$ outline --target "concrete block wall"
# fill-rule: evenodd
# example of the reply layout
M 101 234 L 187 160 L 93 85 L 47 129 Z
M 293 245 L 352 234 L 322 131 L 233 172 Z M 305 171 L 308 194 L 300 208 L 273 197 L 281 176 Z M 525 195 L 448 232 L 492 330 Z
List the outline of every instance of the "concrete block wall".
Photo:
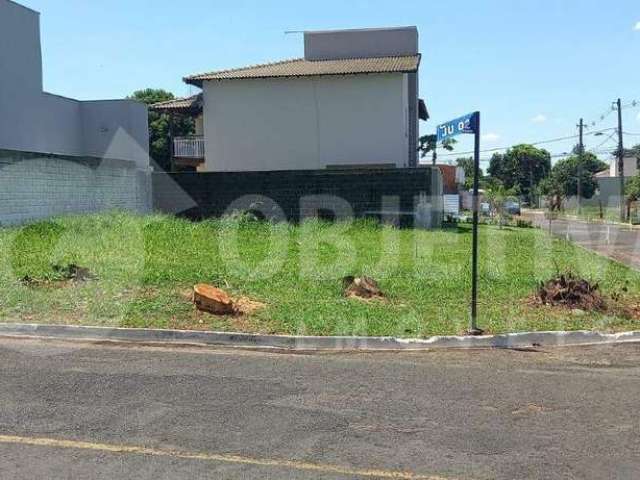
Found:
M 151 211 L 151 180 L 149 171 L 138 169 L 134 161 L 129 161 L 20 152 L 8 150 L 0 150 L 0 225 L 14 225 L 65 214 L 90 213 L 113 209 L 128 210 L 142 213 Z
M 428 223 L 432 226 L 439 226 L 442 218 L 442 177 L 439 170 L 429 167 L 400 169 L 325 170 L 252 172 L 171 173 L 153 173 L 153 208 L 161 212 L 177 214 L 194 219 L 217 217 L 237 211 L 249 210 L 261 212 L 264 216 L 277 220 L 298 221 L 302 218 L 318 215 L 319 210 L 332 211 L 334 217 L 353 216 L 357 217 L 372 216 L 371 212 L 389 211 L 414 212 L 428 204 L 429 218 Z

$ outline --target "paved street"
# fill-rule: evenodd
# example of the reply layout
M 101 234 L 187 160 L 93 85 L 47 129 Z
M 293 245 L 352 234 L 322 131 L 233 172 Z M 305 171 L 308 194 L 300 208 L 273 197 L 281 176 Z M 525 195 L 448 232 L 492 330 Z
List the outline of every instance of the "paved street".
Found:
M 580 245 L 612 258 L 640 270 L 640 228 L 634 228 L 627 226 L 611 224 L 588 223 L 583 221 L 558 219 L 551 222 L 551 229 L 554 234 L 567 238 Z M 545 219 L 543 214 L 533 213 L 525 213 L 526 217 L 542 228 L 549 229 L 549 221 Z
M 640 371 L 640 343 L 616 347 L 535 351 L 496 351 L 291 355 L 227 350 L 161 349 L 0 339 L 0 471 L 6 479 L 294 479 L 411 478 L 468 479 L 578 478 L 583 479 L 634 479 L 640 477 L 640 422 L 638 414 Z

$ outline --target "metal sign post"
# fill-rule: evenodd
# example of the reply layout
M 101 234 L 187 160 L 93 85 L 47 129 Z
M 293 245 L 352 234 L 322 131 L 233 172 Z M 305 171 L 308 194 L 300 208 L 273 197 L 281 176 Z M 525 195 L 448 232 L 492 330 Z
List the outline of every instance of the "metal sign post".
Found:
M 474 113 L 474 132 L 475 136 L 474 159 L 474 169 L 473 192 L 472 204 L 473 212 L 472 265 L 472 291 L 470 335 L 480 335 L 484 332 L 478 327 L 477 318 L 478 275 L 479 237 L 478 225 L 479 223 L 479 212 L 480 208 L 479 201 L 479 181 L 480 159 L 480 112 Z
M 485 332 L 478 327 L 478 313 L 477 308 L 478 284 L 479 228 L 478 230 L 480 206 L 479 197 L 480 148 L 481 116 L 479 112 L 475 112 L 438 126 L 437 131 L 438 142 L 441 142 L 451 137 L 462 134 L 474 134 L 475 139 L 474 154 L 474 171 L 472 205 L 473 220 L 472 233 L 472 279 L 471 306 L 470 335 L 481 335 Z

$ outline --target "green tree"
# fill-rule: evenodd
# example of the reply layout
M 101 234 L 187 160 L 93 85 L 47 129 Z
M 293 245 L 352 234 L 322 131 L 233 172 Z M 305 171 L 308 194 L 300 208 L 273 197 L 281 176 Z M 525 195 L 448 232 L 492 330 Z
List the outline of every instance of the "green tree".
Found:
M 488 174 L 502 182 L 507 189 L 515 188 L 533 204 L 537 185 L 548 176 L 551 170 L 551 156 L 549 152 L 543 149 L 539 149 L 534 146 L 526 144 L 521 144 L 508 149 L 506 153 L 502 154 L 494 154 L 491 159 Z
M 171 164 L 169 138 L 169 115 L 149 110 L 149 151 L 151 159 L 155 161 L 160 168 L 167 171 L 171 170 Z M 174 95 L 170 92 L 160 89 L 147 88 L 147 89 L 135 91 L 129 98 L 134 99 L 149 105 L 174 99 Z M 173 130 L 174 136 L 180 136 L 193 134 L 195 130 L 194 120 L 191 117 L 182 115 L 174 115 Z
M 432 163 L 434 166 L 437 162 L 437 150 L 438 146 L 437 135 L 433 134 L 431 135 L 427 135 L 420 137 L 419 141 L 419 145 L 418 149 L 421 155 L 421 158 L 425 158 L 429 153 L 432 153 Z M 454 151 L 454 145 L 458 142 L 452 138 L 448 138 L 442 142 L 441 148 L 447 151 Z
M 505 205 L 508 200 L 515 199 L 517 192 L 516 188 L 508 188 L 500 181 L 496 179 L 488 181 L 485 191 L 485 196 L 490 206 L 492 214 L 497 220 L 500 227 L 501 228 L 509 221 L 510 217 Z
M 580 182 L 581 192 L 581 198 L 591 198 L 595 193 L 598 187 L 594 174 L 607 168 L 607 164 L 599 159 L 592 153 L 588 152 L 581 155 L 575 154 L 559 161 L 553 166 L 550 177 L 555 189 L 561 191 L 563 196 L 576 196 L 578 193 L 578 182 Z
M 631 208 L 633 203 L 640 201 L 640 173 L 639 173 L 627 181 L 625 187 L 625 197 L 627 212 L 627 219 L 631 219 Z
M 465 182 L 464 187 L 468 190 L 473 187 L 474 167 L 474 159 L 471 157 L 463 157 L 456 159 L 456 165 L 464 170 L 465 176 Z M 479 171 L 479 177 L 482 182 L 483 176 L 484 178 L 484 173 L 481 168 Z

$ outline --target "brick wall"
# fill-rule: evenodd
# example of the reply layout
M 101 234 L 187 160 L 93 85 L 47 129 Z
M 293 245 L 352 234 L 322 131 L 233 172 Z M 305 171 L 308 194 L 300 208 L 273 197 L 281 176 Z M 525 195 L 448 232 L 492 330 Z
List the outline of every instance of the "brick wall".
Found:
M 153 173 L 153 206 L 158 211 L 177 214 L 195 219 L 220 216 L 236 211 L 259 211 L 266 217 L 278 220 L 296 221 L 309 216 L 355 217 L 376 216 L 373 212 L 388 211 L 413 212 L 427 208 L 430 226 L 439 224 L 441 219 L 442 177 L 439 171 L 430 167 L 404 169 L 320 170 L 305 171 L 181 173 Z
M 111 209 L 121 209 L 142 212 L 149 212 L 151 205 L 151 186 L 150 173 L 137 169 L 135 162 L 129 161 L 20 152 L 0 149 L 0 225 L 16 224 L 57 215 L 76 213 L 88 213 Z

